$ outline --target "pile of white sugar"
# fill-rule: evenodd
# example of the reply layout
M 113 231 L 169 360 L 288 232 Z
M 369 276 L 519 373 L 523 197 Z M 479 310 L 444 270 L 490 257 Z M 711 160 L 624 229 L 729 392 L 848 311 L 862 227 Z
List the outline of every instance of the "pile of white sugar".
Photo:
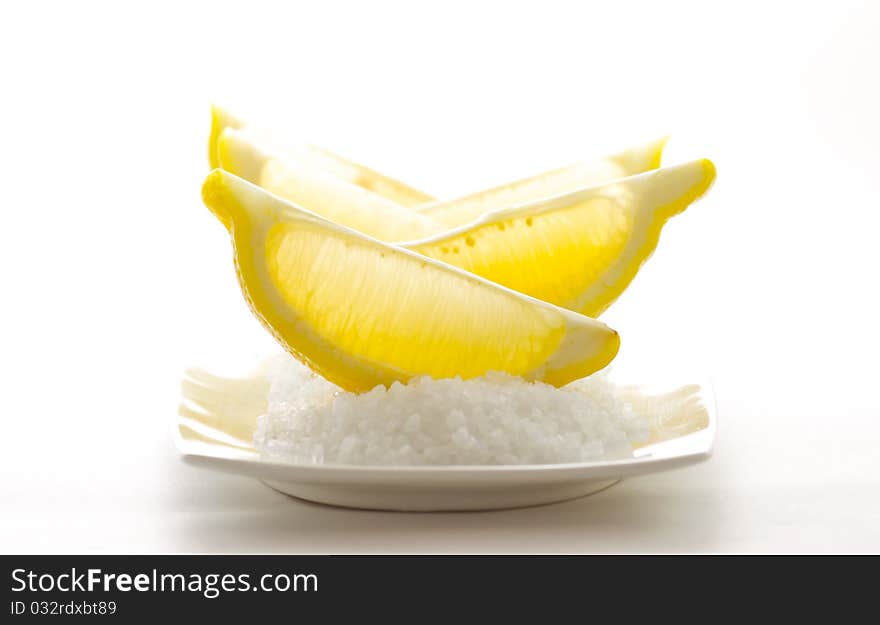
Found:
M 313 373 L 286 353 L 272 360 L 265 369 L 270 382 L 267 413 L 259 419 L 254 441 L 263 458 L 282 462 L 363 465 L 498 465 L 578 462 L 632 457 L 634 444 L 648 439 L 647 421 L 636 413 L 602 372 L 559 389 L 495 372 L 473 380 L 417 378 L 407 384 L 395 383 L 389 388 L 379 386 L 364 394 L 349 393 Z

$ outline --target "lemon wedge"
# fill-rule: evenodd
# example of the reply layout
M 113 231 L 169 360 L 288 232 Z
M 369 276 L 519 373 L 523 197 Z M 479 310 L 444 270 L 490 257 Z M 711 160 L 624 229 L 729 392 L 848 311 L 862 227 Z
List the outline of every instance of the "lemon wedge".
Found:
M 307 162 L 314 168 L 323 170 L 341 179 L 373 192 L 402 206 L 416 206 L 432 201 L 433 197 L 400 181 L 314 145 L 286 145 L 279 149 L 285 156 Z M 228 111 L 216 105 L 212 107 L 212 121 L 209 139 L 209 162 L 212 169 L 221 166 L 219 151 L 220 137 L 227 128 L 235 130 L 245 129 L 245 122 Z M 258 163 L 249 163 L 243 160 L 248 155 L 244 152 L 238 161 L 238 166 L 245 171 L 253 172 L 258 167 Z M 240 171 L 233 174 L 242 175 Z
M 570 192 L 581 188 L 648 171 L 659 167 L 663 150 L 669 137 L 663 138 L 593 161 L 587 161 L 547 172 L 451 200 L 437 201 L 420 206 L 418 210 L 424 214 L 451 227 L 456 227 L 475 220 L 487 212 L 516 206 Z
M 601 322 L 523 295 L 446 264 L 382 242 L 318 217 L 224 170 L 214 170 L 203 185 L 204 202 L 230 230 L 241 288 L 254 313 L 287 350 L 332 382 L 350 391 L 361 391 L 418 376 L 473 378 L 494 370 L 560 386 L 605 367 L 618 352 L 619 336 Z
M 464 269 L 515 290 L 591 317 L 597 316 L 618 298 L 656 248 L 661 230 L 666 222 L 704 194 L 715 180 L 715 166 L 705 159 L 656 170 L 516 208 L 487 214 L 477 222 L 425 240 L 401 244 L 409 249 Z
M 379 194 L 331 173 L 307 155 L 298 156 L 288 153 L 283 158 L 270 151 L 264 150 L 264 143 L 255 140 L 242 131 L 226 128 L 218 140 L 218 157 L 222 168 L 327 219 L 385 241 L 403 240 L 430 236 L 445 229 L 442 225 L 427 217 Z
M 550 198 L 487 213 L 468 224 L 453 229 L 443 224 L 444 215 L 413 211 L 301 161 L 265 153 L 259 144 L 242 132 L 227 128 L 219 139 L 220 166 L 294 203 L 335 222 L 464 269 L 515 290 L 589 316 L 597 316 L 619 297 L 658 244 L 659 233 L 666 221 L 704 194 L 714 180 L 715 170 L 710 161 L 696 161 L 678 166 L 658 169 Z M 657 165 L 664 144 L 662 140 L 623 153 L 589 169 L 595 174 L 604 166 L 606 176 L 618 171 L 612 163 L 624 163 L 623 170 Z M 517 196 L 515 191 L 505 194 L 491 190 L 481 197 L 487 199 Z M 523 187 L 530 193 L 540 186 L 538 176 Z M 476 206 L 465 202 L 464 208 Z
M 208 145 L 208 158 L 211 169 L 214 169 L 220 166 L 219 153 L 219 140 L 221 135 L 226 128 L 238 129 L 244 127 L 244 122 L 239 118 L 225 109 L 216 105 L 212 105 L 211 112 L 211 126 Z

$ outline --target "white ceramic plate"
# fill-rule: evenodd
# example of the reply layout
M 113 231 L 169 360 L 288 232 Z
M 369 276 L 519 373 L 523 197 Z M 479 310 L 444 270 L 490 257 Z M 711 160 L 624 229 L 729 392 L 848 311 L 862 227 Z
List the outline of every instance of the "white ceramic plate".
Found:
M 453 511 L 501 509 L 545 504 L 585 496 L 608 487 L 623 478 L 683 467 L 705 460 L 711 455 L 717 419 L 710 385 L 694 384 L 659 392 L 656 387 L 632 386 L 628 388 L 641 413 L 653 416 L 660 441 L 638 450 L 633 459 L 585 463 L 505 466 L 369 467 L 342 465 L 293 465 L 261 460 L 249 442 L 255 418 L 265 406 L 266 381 L 258 376 L 234 379 L 217 377 L 199 370 L 189 370 L 183 383 L 184 399 L 173 429 L 174 442 L 188 465 L 253 477 L 283 493 L 314 502 L 356 508 L 408 511 Z

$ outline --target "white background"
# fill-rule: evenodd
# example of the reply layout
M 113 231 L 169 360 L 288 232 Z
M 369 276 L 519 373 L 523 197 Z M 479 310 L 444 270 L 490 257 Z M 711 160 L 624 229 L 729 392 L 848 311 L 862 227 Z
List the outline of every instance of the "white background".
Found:
M 127 3 L 5 3 L 0 11 L 0 130 L 2 313 L 0 352 L 3 442 L 0 464 L 0 551 L 13 552 L 687 551 L 880 551 L 880 410 L 877 397 L 880 125 L 880 10 L 877 3 L 546 2 L 522 3 L 212 3 L 132 6 Z M 183 366 L 269 350 L 272 343 L 249 314 L 235 285 L 226 234 L 199 201 L 211 100 L 355 158 L 440 195 L 462 193 L 672 132 L 667 163 L 710 156 L 720 172 L 711 194 L 667 227 L 657 253 L 606 319 L 624 338 L 620 358 L 686 361 L 715 380 L 721 420 L 716 455 L 709 463 L 667 474 L 632 479 L 594 497 L 553 506 L 495 513 L 422 515 L 348 511 L 296 502 L 247 479 L 197 471 L 179 462 L 168 435 Z

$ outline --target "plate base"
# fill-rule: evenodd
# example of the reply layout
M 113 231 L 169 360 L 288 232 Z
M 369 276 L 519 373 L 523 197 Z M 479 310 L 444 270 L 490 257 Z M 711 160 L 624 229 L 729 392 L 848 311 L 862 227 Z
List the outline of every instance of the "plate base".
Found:
M 345 485 L 312 484 L 269 480 L 261 480 L 264 484 L 282 493 L 301 499 L 327 505 L 349 508 L 406 512 L 457 511 L 481 511 L 517 508 L 548 504 L 582 497 L 596 493 L 612 486 L 621 480 L 617 478 L 576 482 L 564 484 L 523 486 L 504 488 L 480 488 L 470 489 L 461 487 L 425 489 L 403 485 L 373 486 L 367 487 L 363 484 Z

